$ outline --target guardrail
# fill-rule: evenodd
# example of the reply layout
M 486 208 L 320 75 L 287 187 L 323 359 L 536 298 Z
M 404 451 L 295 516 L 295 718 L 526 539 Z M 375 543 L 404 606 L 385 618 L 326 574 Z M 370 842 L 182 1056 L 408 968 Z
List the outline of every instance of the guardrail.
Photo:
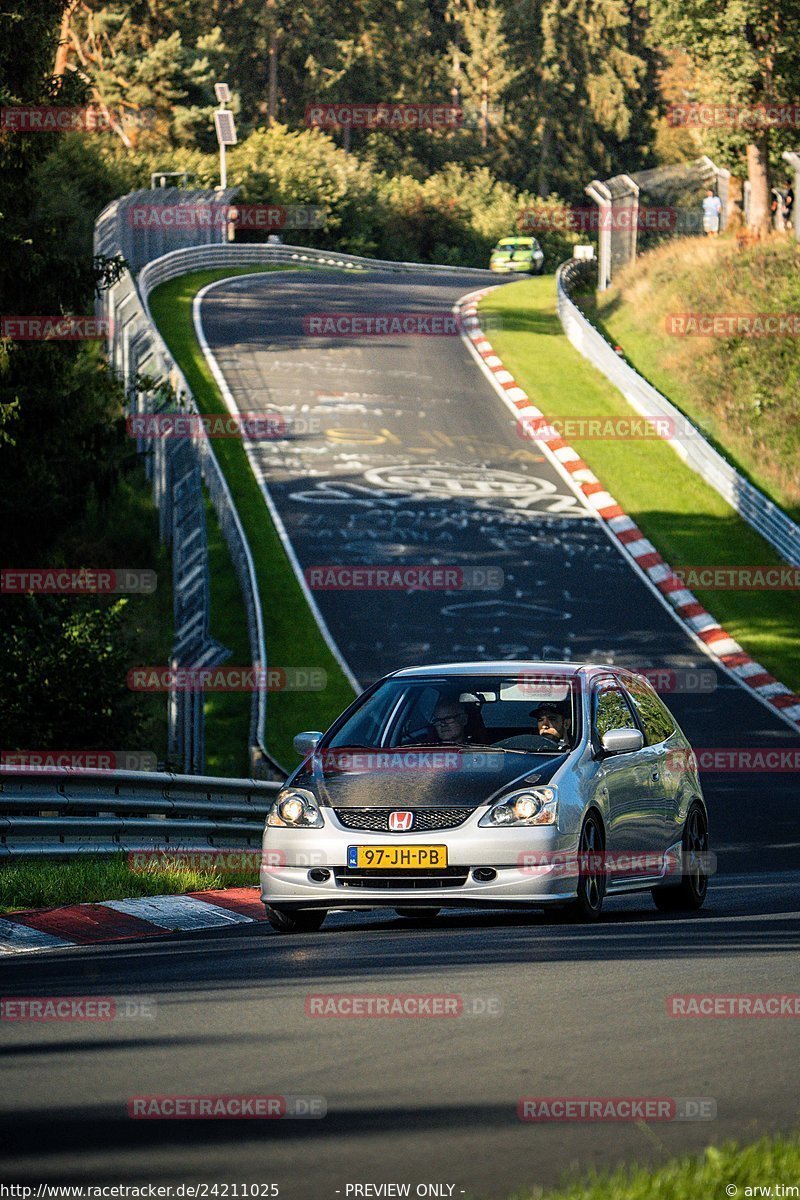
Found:
M 327 250 L 291 245 L 260 243 L 227 243 L 179 249 L 166 254 L 143 267 L 137 280 L 143 296 L 148 295 L 160 284 L 190 271 L 226 266 L 236 267 L 274 263 L 300 266 L 305 263 L 359 271 L 374 269 L 397 272 L 420 271 L 436 273 L 463 273 L 488 274 L 485 269 L 435 264 L 426 264 L 373 259 Z
M 666 419 L 667 425 L 677 436 L 664 437 L 689 468 L 698 474 L 711 486 L 791 565 L 800 567 L 800 528 L 788 515 L 736 470 L 703 436 L 684 414 L 617 355 L 611 346 L 571 300 L 569 293 L 586 267 L 584 263 L 573 261 L 560 265 L 556 276 L 558 313 L 566 335 L 574 347 L 607 377 L 622 393 L 634 409 L 645 417 Z
M 0 768 L 0 861 L 24 857 L 65 858 L 84 855 L 102 855 L 138 851 L 195 851 L 212 848 L 240 849 L 260 845 L 266 813 L 282 784 L 275 782 L 142 772 L 41 771 Z
M 268 264 L 309 265 L 359 271 L 370 269 L 398 272 L 423 270 L 434 273 L 470 272 L 484 274 L 480 269 L 370 259 L 328 250 L 280 244 L 221 242 L 181 247 L 143 264 L 135 279 L 129 274 L 103 294 L 99 303 L 104 316 L 110 319 L 109 358 L 123 380 L 132 414 L 150 413 L 166 407 L 197 413 L 198 409 L 185 377 L 153 322 L 149 304 L 150 295 L 161 284 L 195 270 Z M 162 538 L 173 543 L 173 574 L 176 597 L 175 665 L 210 666 L 224 658 L 225 650 L 208 633 L 207 565 L 201 503 L 183 504 L 183 510 L 195 513 L 196 529 L 174 512 L 177 474 L 172 464 L 177 460 L 176 447 L 157 441 L 148 445 L 142 438 L 138 450 L 148 453 L 148 467 L 161 517 Z M 178 443 L 198 464 L 228 546 L 244 600 L 252 664 L 258 668 L 267 666 L 262 612 L 253 558 L 232 497 L 204 429 L 200 425 L 193 436 Z M 169 694 L 170 749 L 187 770 L 201 770 L 204 760 L 202 694 Z M 95 250 L 111 255 L 124 227 L 126 204 L 141 200 L 146 193 L 136 193 L 113 202 L 97 221 Z M 266 683 L 253 693 L 250 730 L 251 764 L 254 758 L 273 772 L 278 769 L 266 748 Z M 150 391 L 141 387 L 142 376 L 155 380 Z M 190 479 L 189 463 L 182 464 L 183 479 Z M 181 536 L 191 552 L 183 554 L 178 540 Z M 206 579 L 198 588 L 197 566 Z M 136 252 L 133 262 L 140 263 L 144 255 Z
M 201 478 L 205 484 L 231 556 L 245 605 L 251 661 L 265 680 L 267 664 L 262 611 L 252 555 L 227 484 L 204 428 L 199 423 L 192 436 L 176 440 L 138 440 L 137 449 L 147 455 L 146 464 L 159 512 L 162 539 L 172 544 L 175 605 L 175 636 L 171 666 L 209 667 L 223 661 L 227 651 L 209 636 L 208 564 Z M 151 316 L 147 300 L 151 290 L 127 274 L 100 297 L 99 306 L 111 323 L 107 354 L 124 385 L 131 415 L 176 408 L 195 414 L 198 410 L 184 376 L 169 352 Z M 169 694 L 168 713 L 170 759 L 181 763 L 185 771 L 202 771 L 205 759 L 204 748 L 203 691 Z M 253 692 L 249 733 L 251 772 L 262 766 L 279 773 L 266 748 L 266 682 Z M 124 202 L 138 199 L 139 193 L 115 202 L 97 220 L 95 250 L 112 254 L 121 223 L 124 228 Z

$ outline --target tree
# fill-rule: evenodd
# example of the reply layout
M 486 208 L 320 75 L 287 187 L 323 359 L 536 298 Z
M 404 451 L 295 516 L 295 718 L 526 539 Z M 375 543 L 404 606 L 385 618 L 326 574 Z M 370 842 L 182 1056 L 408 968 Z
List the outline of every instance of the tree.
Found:
M 639 169 L 651 160 L 652 113 L 655 108 L 657 56 L 646 40 L 647 21 L 642 9 L 630 0 L 519 0 L 507 7 L 506 30 L 512 64 L 520 69 L 519 77 L 508 87 L 506 128 L 520 131 L 514 146 L 516 161 L 504 164 L 506 177 L 544 198 L 555 192 L 583 203 L 583 187 L 592 177 Z
M 800 78 L 800 7 L 795 0 L 658 0 L 654 8 L 655 31 L 668 44 L 685 49 L 700 70 L 700 93 L 692 99 L 726 108 L 756 109 L 765 105 L 785 105 L 796 100 Z M 749 123 L 745 128 L 720 126 L 706 135 L 724 153 L 744 156 L 750 189 L 749 225 L 755 233 L 764 234 L 770 230 L 770 169 L 780 149 L 789 147 L 789 139 L 796 140 L 796 130 L 773 128 L 767 123 Z
M 511 65 L 509 47 L 504 31 L 504 14 L 493 0 L 483 3 L 476 0 L 450 0 L 450 12 L 458 32 L 452 45 L 453 65 L 453 96 L 463 109 L 475 111 L 478 115 L 481 149 L 488 149 L 489 129 L 501 120 L 503 103 L 509 87 L 520 72 Z
M 127 148 L 145 145 L 171 144 L 213 147 L 214 82 L 226 73 L 228 55 L 219 26 L 193 10 L 191 3 L 148 8 L 139 15 L 134 5 L 123 0 L 100 6 L 91 0 L 71 0 L 64 14 L 56 67 L 78 75 L 90 88 L 92 99 L 104 114 L 113 130 Z

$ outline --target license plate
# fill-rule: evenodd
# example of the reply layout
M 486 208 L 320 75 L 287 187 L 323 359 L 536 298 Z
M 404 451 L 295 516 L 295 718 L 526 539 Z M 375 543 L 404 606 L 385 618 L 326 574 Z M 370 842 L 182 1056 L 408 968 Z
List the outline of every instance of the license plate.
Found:
M 348 846 L 348 867 L 385 869 L 394 870 L 434 868 L 443 868 L 447 866 L 447 847 L 443 845 L 409 846 L 389 845 L 385 846 Z

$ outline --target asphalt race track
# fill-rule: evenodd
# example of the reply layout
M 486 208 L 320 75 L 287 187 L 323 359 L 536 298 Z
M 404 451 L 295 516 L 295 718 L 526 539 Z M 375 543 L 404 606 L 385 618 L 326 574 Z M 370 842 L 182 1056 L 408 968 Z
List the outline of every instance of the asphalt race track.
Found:
M 213 286 L 202 299 L 201 314 L 205 336 L 240 412 L 277 412 L 293 437 L 252 444 L 256 464 L 303 569 L 326 564 L 440 564 L 503 570 L 504 585 L 500 591 L 314 591 L 314 598 L 342 655 L 362 685 L 392 669 L 420 663 L 507 658 L 591 660 L 642 668 L 699 668 L 714 675 L 714 691 L 672 693 L 665 697 L 695 747 L 797 747 L 797 734 L 720 670 L 633 571 L 608 536 L 534 444 L 519 436 L 513 419 L 457 336 L 308 337 L 304 320 L 316 314 L 399 313 L 446 315 L 463 294 L 497 281 L 494 276 L 454 271 L 452 276 L 289 272 L 236 278 Z M 792 869 L 799 848 L 797 774 L 720 773 L 703 777 L 721 870 Z
M 800 928 L 796 775 L 729 775 L 706 777 L 714 848 L 721 859 L 705 908 L 695 917 L 659 914 L 647 894 L 609 901 L 599 927 L 566 926 L 534 913 L 446 912 L 428 924 L 372 913 L 334 913 L 320 932 L 288 939 L 253 924 L 106 946 L 50 951 L 3 960 L 2 996 L 150 997 L 152 1016 L 86 1023 L 2 1022 L 4 1149 L 0 1175 L 16 1182 L 277 1183 L 284 1200 L 346 1200 L 352 1184 L 440 1184 L 439 1196 L 501 1199 L 526 1186 L 553 1186 L 569 1171 L 647 1160 L 793 1126 L 797 1112 L 796 1027 L 791 1019 L 679 1019 L 667 1013 L 671 994 L 793 993 Z M 449 312 L 456 298 L 481 285 L 481 276 L 279 273 L 232 280 L 211 289 L 202 305 L 203 327 L 240 411 L 278 411 L 294 424 L 292 438 L 257 445 L 258 466 L 303 569 L 322 564 L 442 564 L 503 569 L 505 586 L 496 592 L 315 592 L 316 600 L 341 653 L 361 683 L 408 663 L 475 658 L 583 658 L 638 667 L 714 667 L 636 575 L 534 445 L 517 437 L 512 420 L 458 337 L 315 339 L 305 335 L 302 316 L 319 312 Z M 716 670 L 716 688 L 666 697 L 697 747 L 797 746 L 797 735 L 739 687 Z M 322 1096 L 325 1118 L 280 1120 L 131 1120 L 128 1098 L 153 1094 Z M 517 1119 L 517 1103 L 523 1097 L 652 1097 L 710 1101 L 711 1120 L 525 1123 Z M 306 1012 L 311 993 L 456 994 L 474 1015 L 432 1019 L 317 1019 Z
M 242 926 L 145 943 L 21 956 L 3 967 L 3 996 L 76 995 L 153 997 L 154 1017 L 99 1023 L 3 1023 L 3 1178 L 21 1182 L 277 1182 L 284 1200 L 338 1200 L 348 1184 L 399 1182 L 452 1184 L 454 1193 L 499 1200 L 527 1184 L 554 1185 L 567 1169 L 664 1156 L 792 1125 L 797 1113 L 796 1023 L 789 1019 L 678 1019 L 667 1015 L 667 996 L 686 993 L 795 992 L 800 921 L 797 874 L 717 878 L 700 916 L 679 919 L 658 914 L 647 896 L 613 900 L 600 927 L 549 925 L 543 916 L 477 912 L 440 916 L 429 929 L 393 916 L 335 914 L 318 934 L 286 939 L 262 927 Z M 521 1123 L 516 1104 L 524 1096 L 636 1096 L 713 1099 L 718 1107 L 716 1120 L 679 1123 Z M 132 1095 L 322 1095 L 329 1115 L 313 1120 L 130 1120 L 125 1102 Z M 305 1015 L 306 997 L 323 992 L 451 994 L 499 1003 L 500 1015 L 427 1019 L 319 1019 Z

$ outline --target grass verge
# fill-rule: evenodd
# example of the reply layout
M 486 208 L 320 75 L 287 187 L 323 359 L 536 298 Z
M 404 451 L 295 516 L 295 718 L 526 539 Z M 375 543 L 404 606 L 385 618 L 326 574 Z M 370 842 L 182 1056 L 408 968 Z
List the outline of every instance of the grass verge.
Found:
M 0 912 L 32 908 L 42 908 L 153 895 L 180 894 L 204 889 L 256 885 L 258 881 L 258 869 L 230 870 L 212 866 L 190 866 L 185 862 L 159 857 L 144 867 L 132 869 L 125 853 L 107 859 L 93 858 L 68 862 L 33 862 L 5 863 L 0 870 Z
M 322 637 L 286 555 L 240 441 L 221 438 L 214 443 L 215 454 L 231 490 L 253 557 L 264 616 L 268 663 L 274 667 L 320 667 L 326 672 L 327 688 L 317 692 L 274 692 L 268 698 L 267 742 L 270 753 L 289 769 L 298 761 L 291 740 L 300 729 L 325 728 L 353 698 L 353 690 Z M 192 320 L 192 299 L 207 284 L 233 275 L 254 273 L 255 268 L 200 271 L 161 285 L 150 298 L 151 312 L 170 350 L 183 371 L 201 412 L 228 413 L 197 341 Z M 219 624 L 212 594 L 212 633 L 225 642 L 224 627 Z M 209 746 L 217 735 L 212 729 L 218 708 L 210 711 Z
M 702 1197 L 738 1196 L 739 1200 L 762 1195 L 779 1195 L 775 1185 L 795 1185 L 800 1171 L 800 1136 L 792 1134 L 767 1137 L 745 1147 L 733 1142 L 709 1148 L 700 1156 L 683 1156 L 653 1170 L 640 1167 L 624 1167 L 613 1172 L 583 1176 L 554 1191 L 519 1192 L 513 1200 L 654 1200 L 697 1200 Z
M 620 345 L 633 366 L 692 420 L 731 463 L 797 521 L 800 516 L 800 358 L 794 336 L 677 336 L 667 330 L 667 314 L 791 314 L 800 311 L 800 246 L 792 239 L 772 238 L 742 250 L 732 238 L 704 239 L 676 239 L 642 256 L 620 274 L 609 291 L 581 306 L 612 343 Z
M 666 442 L 574 439 L 570 443 L 673 567 L 696 565 L 782 565 L 773 549 L 742 520 L 703 479 L 688 469 Z M 614 386 L 569 344 L 557 317 L 553 276 L 512 283 L 489 295 L 481 306 L 481 311 L 498 313 L 503 327 L 491 333 L 491 341 L 507 367 L 547 418 L 630 417 L 632 409 Z M 697 591 L 696 595 L 720 623 L 759 661 L 783 682 L 797 691 L 800 686 L 800 641 L 797 637 L 798 601 L 792 592 Z

